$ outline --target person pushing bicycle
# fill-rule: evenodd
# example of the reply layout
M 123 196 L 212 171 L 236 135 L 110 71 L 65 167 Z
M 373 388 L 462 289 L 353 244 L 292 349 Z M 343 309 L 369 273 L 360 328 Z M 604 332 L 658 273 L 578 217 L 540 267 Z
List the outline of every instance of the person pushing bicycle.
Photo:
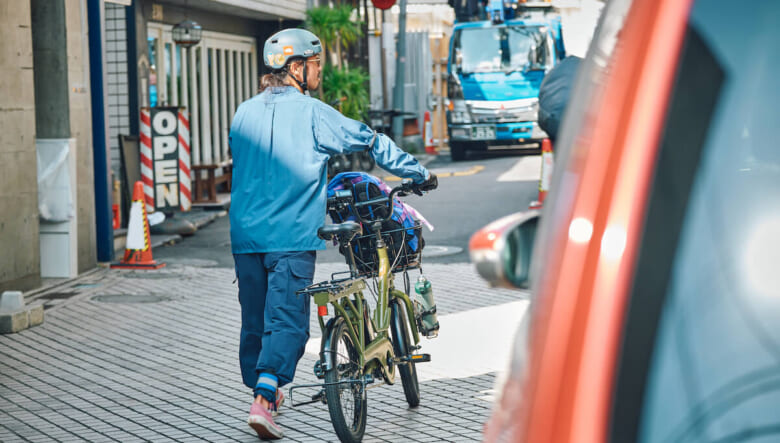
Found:
M 312 283 L 317 250 L 325 250 L 325 243 L 317 237 L 317 229 L 324 224 L 326 203 L 326 164 L 331 155 L 368 150 L 382 168 L 398 176 L 412 179 L 414 183 L 436 187 L 437 179 L 411 155 L 403 151 L 386 135 L 378 134 L 365 124 L 346 117 L 328 105 L 307 95 L 308 90 L 317 88 L 321 80 L 321 43 L 317 35 L 302 29 L 287 29 L 274 34 L 265 42 L 262 55 L 264 63 L 272 72 L 262 77 L 260 93 L 242 103 L 237 109 L 230 128 L 230 144 L 233 160 L 230 218 L 230 235 L 238 285 L 241 314 L 239 361 L 244 384 L 253 390 L 255 398 L 251 405 L 248 423 L 261 438 L 281 439 L 283 432 L 274 421 L 271 413 L 283 398 L 279 388 L 291 382 L 309 336 L 310 298 L 295 293 Z

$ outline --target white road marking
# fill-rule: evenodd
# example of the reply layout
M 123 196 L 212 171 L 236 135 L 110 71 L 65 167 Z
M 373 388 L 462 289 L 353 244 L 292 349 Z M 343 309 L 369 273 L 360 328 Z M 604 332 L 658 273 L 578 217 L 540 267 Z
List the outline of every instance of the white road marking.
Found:
M 522 157 L 513 167 L 498 177 L 497 181 L 501 182 L 520 181 L 537 181 L 540 179 L 541 169 L 541 156 L 538 155 Z
M 519 325 L 528 308 L 528 300 L 522 300 L 505 304 L 481 308 L 453 314 L 439 316 L 440 333 L 437 338 L 429 340 L 423 338 L 421 342 L 422 348 L 419 352 L 431 354 L 431 362 L 418 364 L 417 369 L 419 381 L 452 378 L 462 378 L 494 372 L 502 372 L 506 370 L 512 347 L 512 343 Z M 320 347 L 320 338 L 311 338 L 306 346 L 306 352 L 318 356 Z

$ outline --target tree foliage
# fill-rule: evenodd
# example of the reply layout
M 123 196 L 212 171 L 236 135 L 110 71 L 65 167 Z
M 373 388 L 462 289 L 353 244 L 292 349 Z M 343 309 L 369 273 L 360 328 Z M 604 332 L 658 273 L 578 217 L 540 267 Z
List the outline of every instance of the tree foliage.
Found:
M 337 106 L 346 116 L 360 120 L 369 102 L 369 97 L 367 86 L 369 77 L 365 71 L 359 67 L 350 68 L 344 61 L 344 54 L 362 35 L 361 23 L 352 20 L 353 10 L 351 6 L 344 4 L 332 8 L 326 6 L 307 9 L 304 26 L 319 37 L 323 45 L 323 51 L 321 55 L 323 64 L 322 80 L 319 90 L 319 97 L 329 103 L 339 99 Z M 336 67 L 332 66 L 331 59 L 325 52 L 336 55 Z
M 365 70 L 360 67 L 354 67 L 351 69 L 339 69 L 328 65 L 323 68 L 323 75 L 324 101 L 328 103 L 339 101 L 336 107 L 346 116 L 358 120 L 363 120 L 363 116 L 369 102 L 369 95 L 366 87 L 369 77 Z

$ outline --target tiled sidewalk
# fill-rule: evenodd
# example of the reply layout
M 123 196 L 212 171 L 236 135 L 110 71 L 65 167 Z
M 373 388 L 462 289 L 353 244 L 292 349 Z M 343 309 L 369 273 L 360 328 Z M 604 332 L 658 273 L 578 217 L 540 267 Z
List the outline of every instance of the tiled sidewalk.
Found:
M 239 379 L 237 354 L 240 317 L 232 269 L 173 266 L 157 271 L 138 272 L 102 270 L 35 296 L 47 305 L 45 324 L 16 334 L 0 336 L 0 441 L 257 441 L 256 435 L 244 424 L 251 396 Z M 416 410 L 407 407 L 400 384 L 369 389 L 369 418 L 364 441 L 480 441 L 482 428 L 490 412 L 495 371 L 458 379 L 429 377 L 420 383 L 422 402 Z M 514 302 L 524 297 L 523 292 L 488 290 L 468 265 L 426 265 L 426 273 L 435 286 L 440 315 Z M 293 409 L 285 405 L 277 422 L 285 429 L 285 441 L 337 441 L 325 404 L 315 404 Z M 316 383 L 312 370 L 316 355 L 306 353 L 296 373 L 296 383 Z M 318 265 L 317 279 L 323 279 L 344 265 Z M 316 319 L 312 316 L 312 336 L 320 335 Z M 463 351 L 464 364 L 468 364 L 468 350 Z

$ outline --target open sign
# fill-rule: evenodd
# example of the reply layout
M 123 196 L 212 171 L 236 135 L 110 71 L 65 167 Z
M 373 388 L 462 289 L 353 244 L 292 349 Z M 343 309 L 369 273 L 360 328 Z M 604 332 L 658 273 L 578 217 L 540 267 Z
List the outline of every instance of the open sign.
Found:
M 150 109 L 150 135 L 151 159 L 146 166 L 150 167 L 153 178 L 153 205 L 156 210 L 172 210 L 177 209 L 188 210 L 190 205 L 189 190 L 189 165 L 188 144 L 189 140 L 186 119 L 181 110 L 175 107 L 156 107 Z

